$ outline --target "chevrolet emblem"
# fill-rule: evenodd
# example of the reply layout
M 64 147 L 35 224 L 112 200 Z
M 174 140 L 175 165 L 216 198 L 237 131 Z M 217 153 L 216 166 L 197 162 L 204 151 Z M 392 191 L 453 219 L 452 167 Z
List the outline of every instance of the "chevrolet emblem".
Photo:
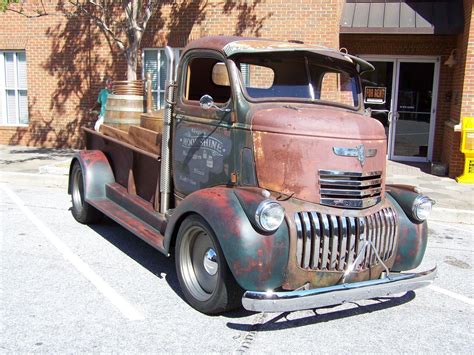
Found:
M 367 157 L 374 157 L 377 153 L 377 149 L 369 148 L 367 148 L 362 144 L 353 148 L 333 147 L 333 152 L 337 155 L 339 156 L 356 157 L 360 163 L 363 168 L 365 161 Z

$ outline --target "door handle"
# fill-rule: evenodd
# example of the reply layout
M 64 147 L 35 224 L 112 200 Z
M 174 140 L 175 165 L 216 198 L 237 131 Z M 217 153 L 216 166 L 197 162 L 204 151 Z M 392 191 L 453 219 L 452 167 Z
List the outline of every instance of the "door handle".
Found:
M 388 121 L 390 124 L 393 120 L 397 121 L 399 117 L 399 114 L 396 110 L 395 112 L 391 111 L 388 114 Z

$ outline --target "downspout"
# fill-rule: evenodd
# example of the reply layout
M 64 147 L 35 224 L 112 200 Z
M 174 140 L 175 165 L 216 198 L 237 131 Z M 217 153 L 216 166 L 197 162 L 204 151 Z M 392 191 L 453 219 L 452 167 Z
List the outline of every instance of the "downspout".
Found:
M 173 108 L 175 104 L 174 101 L 176 82 L 175 77 L 175 56 L 171 47 L 166 46 L 165 49 L 168 60 L 168 66 L 167 79 L 165 85 L 165 102 L 163 126 L 162 138 L 161 157 L 160 195 L 161 193 L 160 204 L 160 211 L 163 215 L 169 210 L 171 183 L 170 140 L 171 132 L 171 124 Z

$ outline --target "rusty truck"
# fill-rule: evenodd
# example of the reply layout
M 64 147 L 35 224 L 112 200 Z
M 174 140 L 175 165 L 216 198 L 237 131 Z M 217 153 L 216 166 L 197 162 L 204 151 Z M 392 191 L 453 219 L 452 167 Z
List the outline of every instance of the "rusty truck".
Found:
M 249 38 L 215 36 L 193 41 L 182 51 L 178 65 L 173 49 L 166 47 L 168 74 L 164 94 L 165 104 L 162 124 L 156 132 L 139 127 L 114 135 L 83 128 L 86 148 L 73 157 L 70 169 L 69 192 L 72 196 L 72 215 L 81 223 L 95 223 L 106 215 L 167 256 L 174 256 L 177 276 L 185 300 L 198 311 L 208 314 L 221 313 L 241 306 L 250 311 L 278 312 L 308 309 L 397 294 L 429 285 L 436 276 L 436 268 L 413 273 L 423 260 L 428 238 L 427 218 L 434 202 L 412 186 L 386 184 L 386 137 L 383 126 L 364 109 L 360 75 L 374 69 L 370 63 L 347 53 L 307 44 Z M 138 139 L 133 140 L 133 129 L 153 135 L 135 135 Z

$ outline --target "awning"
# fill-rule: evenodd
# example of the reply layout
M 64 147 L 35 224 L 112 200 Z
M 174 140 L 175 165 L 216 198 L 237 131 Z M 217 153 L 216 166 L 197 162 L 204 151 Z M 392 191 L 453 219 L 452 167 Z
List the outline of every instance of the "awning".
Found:
M 455 34 L 462 33 L 464 25 L 463 5 L 462 0 L 441 1 L 433 0 L 429 1 L 423 0 L 346 0 L 343 10 L 340 26 L 340 33 L 405 34 Z

